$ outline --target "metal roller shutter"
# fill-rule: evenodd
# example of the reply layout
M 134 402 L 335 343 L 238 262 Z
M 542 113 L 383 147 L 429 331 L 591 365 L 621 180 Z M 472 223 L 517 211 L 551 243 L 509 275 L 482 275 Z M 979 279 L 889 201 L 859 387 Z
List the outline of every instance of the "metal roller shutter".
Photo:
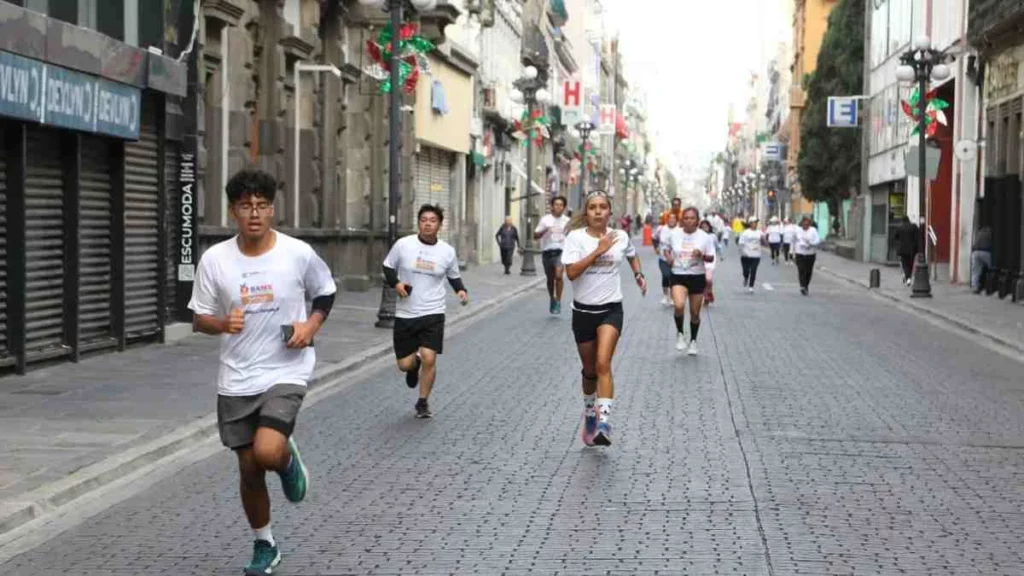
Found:
M 128 342 L 159 334 L 159 315 L 158 304 L 159 276 L 162 272 L 158 246 L 159 198 L 160 193 L 158 139 L 153 107 L 148 101 L 143 107 L 139 141 L 125 143 L 125 217 L 125 329 Z
M 7 191 L 6 184 L 7 178 L 6 157 L 0 149 L 0 359 L 9 356 L 9 346 L 7 328 L 7 215 Z
M 417 168 L 416 203 L 414 214 L 421 205 L 428 203 L 442 208 L 445 213 L 445 222 L 439 234 L 439 238 L 447 241 L 449 237 L 449 229 L 453 215 L 449 214 L 451 183 L 452 153 L 433 147 L 424 146 L 418 155 Z
M 112 192 L 111 169 L 111 141 L 102 138 L 83 136 L 81 150 L 79 244 L 79 336 L 81 349 L 94 349 L 117 344 L 113 337 L 112 320 Z
M 27 132 L 27 161 L 25 189 L 26 223 L 26 355 L 29 361 L 58 355 L 64 344 L 64 284 L 65 270 L 63 169 L 60 152 L 61 146 L 59 132 L 39 127 L 30 127 Z

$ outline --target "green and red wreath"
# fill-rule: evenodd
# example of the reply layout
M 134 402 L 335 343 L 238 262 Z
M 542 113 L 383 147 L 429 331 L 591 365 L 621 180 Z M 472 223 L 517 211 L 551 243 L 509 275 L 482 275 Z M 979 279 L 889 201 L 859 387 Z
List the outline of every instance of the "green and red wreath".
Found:
M 926 93 L 924 98 L 925 104 L 925 133 L 927 137 L 933 138 L 938 130 L 939 125 L 948 126 L 948 120 L 944 110 L 949 109 L 950 103 L 937 97 L 937 90 L 933 90 Z M 908 100 L 901 102 L 903 112 L 914 121 L 913 135 L 917 135 L 919 131 L 921 97 L 919 88 L 915 87 Z
M 524 144 L 532 142 L 538 147 L 542 147 L 545 140 L 550 138 L 550 120 L 539 108 L 530 112 L 524 111 L 520 119 L 513 122 L 513 136 L 520 138 L 524 138 Z
M 410 22 L 402 25 L 399 30 L 397 45 L 397 53 L 399 57 L 399 82 L 406 93 L 412 93 L 421 74 L 430 74 L 429 63 L 425 55 L 435 49 L 434 44 L 418 34 L 419 24 Z M 391 61 L 394 36 L 389 23 L 382 28 L 376 39 L 368 40 L 366 44 L 367 51 L 374 63 L 364 70 L 369 75 L 380 82 L 381 93 L 388 93 L 392 90 L 390 74 L 391 70 Z

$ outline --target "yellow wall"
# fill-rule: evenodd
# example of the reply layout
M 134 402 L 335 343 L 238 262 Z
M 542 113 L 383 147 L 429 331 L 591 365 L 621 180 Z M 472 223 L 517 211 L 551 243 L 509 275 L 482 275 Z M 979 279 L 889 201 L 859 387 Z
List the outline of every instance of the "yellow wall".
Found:
M 827 20 L 830 13 L 837 3 L 837 0 L 806 0 L 804 51 L 804 72 L 809 73 L 815 70 L 824 34 L 827 28 Z
M 417 86 L 415 115 L 415 130 L 417 139 L 422 142 L 451 151 L 464 154 L 470 152 L 470 140 L 471 118 L 473 107 L 473 83 L 471 77 L 456 69 L 434 56 L 428 56 L 433 76 L 421 76 Z M 444 87 L 448 109 L 448 115 L 437 114 L 431 108 L 431 93 L 432 83 L 436 80 L 440 81 Z

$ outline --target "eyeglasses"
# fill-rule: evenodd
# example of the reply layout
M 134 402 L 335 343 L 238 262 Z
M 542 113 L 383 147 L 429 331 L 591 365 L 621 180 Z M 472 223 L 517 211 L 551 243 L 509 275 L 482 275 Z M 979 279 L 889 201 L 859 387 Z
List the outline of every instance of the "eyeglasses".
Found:
M 264 203 L 252 204 L 247 202 L 245 203 L 240 203 L 235 205 L 235 210 L 243 214 L 251 214 L 255 211 L 260 214 L 265 214 L 269 212 L 273 209 L 273 205 L 268 203 Z

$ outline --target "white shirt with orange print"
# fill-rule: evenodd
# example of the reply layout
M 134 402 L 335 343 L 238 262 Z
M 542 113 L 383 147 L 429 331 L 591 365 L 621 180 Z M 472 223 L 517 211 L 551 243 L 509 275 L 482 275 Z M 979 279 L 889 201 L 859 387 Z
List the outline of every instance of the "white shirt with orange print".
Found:
M 336 285 L 328 266 L 307 243 L 276 231 L 276 243 L 270 251 L 257 257 L 246 256 L 238 249 L 237 237 L 215 244 L 202 255 L 198 266 L 189 308 L 198 314 L 224 317 L 239 306 L 245 310 L 245 327 L 240 334 L 225 334 L 220 336 L 220 367 L 218 375 L 218 394 L 226 396 L 244 396 L 261 394 L 276 384 L 307 385 L 312 378 L 315 364 L 315 348 L 288 349 L 282 335 L 281 326 L 307 320 L 307 300 L 336 293 Z
M 396 318 L 416 318 L 437 314 L 444 314 L 446 310 L 446 279 L 460 278 L 460 271 L 455 250 L 451 245 L 440 239 L 433 245 L 422 243 L 416 234 L 400 238 L 394 245 L 383 262 L 384 266 L 397 270 L 399 281 L 414 287 L 408 298 L 399 298 L 396 307 Z
M 621 302 L 623 298 L 620 279 L 620 266 L 626 259 L 636 257 L 637 253 L 628 233 L 622 230 L 611 230 L 617 239 L 615 244 L 572 282 L 574 302 L 586 305 L 594 306 Z M 588 234 L 586 229 L 577 229 L 567 235 L 562 256 L 562 264 L 568 266 L 584 259 L 598 248 L 599 239 Z

